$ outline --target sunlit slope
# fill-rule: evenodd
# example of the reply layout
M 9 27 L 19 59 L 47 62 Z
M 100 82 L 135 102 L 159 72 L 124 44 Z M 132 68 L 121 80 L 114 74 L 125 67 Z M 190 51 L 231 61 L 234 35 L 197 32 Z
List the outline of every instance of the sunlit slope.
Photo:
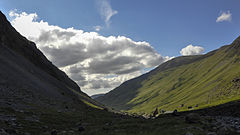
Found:
M 238 38 L 230 45 L 224 46 L 219 49 L 202 56 L 197 56 L 179 57 L 163 64 L 149 73 L 124 83 L 120 86 L 111 92 L 102 97 L 98 98 L 97 100 L 105 104 L 121 110 L 127 110 L 131 112 L 152 112 L 157 106 L 159 109 L 172 110 L 176 109 L 181 110 L 186 110 L 190 105 L 196 109 L 208 106 L 221 104 L 233 100 L 240 99 L 240 83 L 237 78 L 240 78 L 240 38 Z M 184 103 L 184 108 L 179 106 Z M 198 107 L 194 106 L 198 105 Z

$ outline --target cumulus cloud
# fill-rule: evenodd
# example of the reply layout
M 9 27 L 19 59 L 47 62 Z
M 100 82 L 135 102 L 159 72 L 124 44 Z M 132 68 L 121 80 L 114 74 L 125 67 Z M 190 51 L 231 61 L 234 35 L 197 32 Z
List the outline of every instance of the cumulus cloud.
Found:
M 194 46 L 190 44 L 191 45 L 186 46 L 185 48 L 181 49 L 180 53 L 182 53 L 180 54 L 184 56 L 189 55 L 198 55 L 203 53 L 204 52 L 204 48 L 200 46 Z
M 217 17 L 216 22 L 221 22 L 226 21 L 231 22 L 232 18 L 232 13 L 231 15 L 230 11 L 226 11 L 228 12 L 220 12 L 220 16 Z
M 111 22 L 110 20 L 112 17 L 113 16 L 117 14 L 119 12 L 117 11 L 112 9 L 112 8 L 108 0 L 98 0 L 97 3 L 99 7 L 99 11 L 101 16 L 104 20 L 107 27 L 109 27 Z
M 154 67 L 171 58 L 169 57 L 163 57 L 159 54 L 156 51 L 148 42 L 142 41 L 133 41 L 132 39 L 122 36 L 113 36 L 105 37 L 95 32 L 85 32 L 82 30 L 71 28 L 62 28 L 58 26 L 48 24 L 48 22 L 37 19 L 37 14 L 35 13 L 28 14 L 24 12 L 22 13 L 18 13 L 14 11 L 10 12 L 12 19 L 11 24 L 23 35 L 35 42 L 38 48 L 57 66 L 66 73 L 81 86 L 82 90 L 91 95 L 91 94 L 98 93 L 98 90 L 110 90 L 127 80 L 140 75 L 145 72 L 145 69 Z

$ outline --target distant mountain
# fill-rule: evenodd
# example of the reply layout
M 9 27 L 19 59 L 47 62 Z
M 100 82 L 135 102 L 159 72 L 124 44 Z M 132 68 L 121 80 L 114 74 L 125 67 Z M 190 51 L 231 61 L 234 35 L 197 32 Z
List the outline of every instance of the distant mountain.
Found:
M 94 94 L 96 95 L 92 95 L 91 98 L 93 99 L 106 95 L 104 94 Z
M 96 98 L 96 100 L 106 105 L 114 108 L 118 110 L 125 110 L 131 112 L 152 112 L 155 108 L 167 110 L 172 110 L 177 109 L 181 111 L 192 109 L 197 109 L 217 105 L 231 101 L 240 99 L 240 36 L 231 45 L 227 45 L 204 55 L 190 56 L 181 56 L 173 59 L 162 64 L 158 67 L 148 73 L 125 82 L 118 87 L 101 97 Z

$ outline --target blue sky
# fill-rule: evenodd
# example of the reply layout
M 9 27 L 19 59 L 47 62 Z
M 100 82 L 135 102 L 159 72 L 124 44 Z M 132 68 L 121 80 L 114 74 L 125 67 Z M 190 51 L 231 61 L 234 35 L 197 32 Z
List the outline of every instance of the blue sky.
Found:
M 167 0 L 37 0 L 0 0 L 0 8 L 10 20 L 12 18 L 8 15 L 11 10 L 16 9 L 18 13 L 25 12 L 28 14 L 35 13 L 38 15 L 38 21 L 42 20 L 46 22 L 50 25 L 58 26 L 65 29 L 70 27 L 87 32 L 94 31 L 105 37 L 112 36 L 123 36 L 129 38 L 134 41 L 145 41 L 148 43 L 162 56 L 176 57 L 181 55 L 180 50 L 188 45 L 199 46 L 203 48 L 205 53 L 218 48 L 223 45 L 229 44 L 240 35 L 240 0 Z M 115 12 L 110 18 L 108 22 L 109 26 L 106 22 L 106 18 L 101 12 L 101 2 L 106 1 L 109 5 L 112 13 Z M 224 13 L 231 13 L 231 18 L 218 22 L 215 20 Z M 100 26 L 100 30 L 96 31 L 94 26 Z M 107 76 L 115 76 L 115 72 L 112 74 L 104 74 Z M 142 70 L 150 69 L 154 67 L 144 67 Z M 99 91 L 104 92 L 105 87 L 101 87 Z M 89 93 L 99 93 L 95 91 Z
M 240 1 L 236 0 L 197 0 L 199 1 L 185 0 L 181 1 L 177 0 L 119 0 L 121 1 L 114 0 L 110 1 L 112 8 L 118 11 L 118 14 L 112 17 L 111 22 L 112 22 L 110 28 L 104 29 L 98 33 L 106 36 L 113 35 L 122 35 L 133 38 L 131 39 L 148 41 L 161 54 L 165 56 L 178 56 L 180 49 L 189 44 L 201 45 L 205 48 L 206 52 L 217 48 L 224 44 L 228 44 L 235 38 L 240 35 L 239 28 L 240 30 Z M 0 0 L 0 7 L 6 15 L 10 10 L 15 9 L 31 13 L 36 12 L 41 19 L 46 20 L 51 24 L 54 24 L 65 28 L 70 27 L 78 28 L 87 31 L 93 31 L 93 26 L 100 25 L 104 25 L 104 22 L 99 15 L 96 0 L 41 0 L 37 1 L 27 0 Z M 232 13 L 232 22 L 228 22 L 216 23 L 216 19 L 221 11 L 229 11 Z

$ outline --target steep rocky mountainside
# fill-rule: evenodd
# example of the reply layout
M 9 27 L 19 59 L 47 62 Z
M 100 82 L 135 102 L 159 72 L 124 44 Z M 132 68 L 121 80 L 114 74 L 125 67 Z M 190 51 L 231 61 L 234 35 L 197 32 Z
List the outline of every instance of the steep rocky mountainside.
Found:
M 231 101 L 240 99 L 240 82 L 238 81 L 240 77 L 240 36 L 231 45 L 227 45 L 204 55 L 190 56 L 182 56 L 173 59 L 160 65 L 160 66 L 146 74 L 123 83 L 123 84 L 103 96 L 95 99 L 104 104 L 119 110 L 125 110 L 138 113 L 143 112 L 152 112 L 155 108 L 172 111 L 176 109 L 182 111 L 193 109 L 197 109 L 217 105 Z
M 36 105 L 41 106 L 51 106 L 58 107 L 62 109 L 66 107 L 70 109 L 73 106 L 78 106 L 85 103 L 84 102 L 90 104 L 94 106 L 99 106 L 101 105 L 94 101 L 84 93 L 80 89 L 76 83 L 70 79 L 69 79 L 67 75 L 56 67 L 44 56 L 42 52 L 38 50 L 35 44 L 19 34 L 11 25 L 7 20 L 5 16 L 0 12 L 0 78 L 0 106 L 2 107 L 11 105 L 15 108 L 25 108 L 25 106 Z

